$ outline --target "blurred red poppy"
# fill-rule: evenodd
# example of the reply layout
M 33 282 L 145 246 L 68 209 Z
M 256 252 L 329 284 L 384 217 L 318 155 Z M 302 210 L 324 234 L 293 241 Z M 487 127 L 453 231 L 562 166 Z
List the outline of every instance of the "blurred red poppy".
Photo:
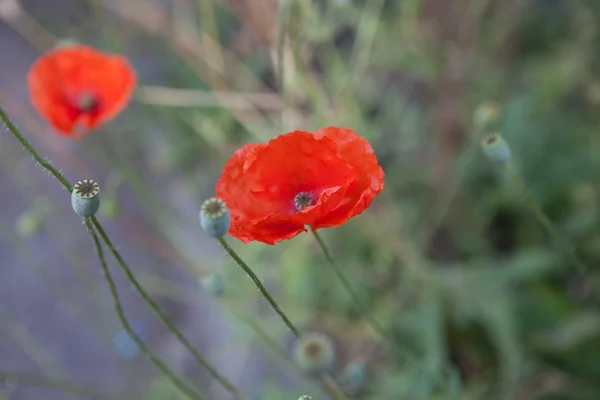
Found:
M 364 211 L 383 188 L 384 182 L 384 173 L 377 160 L 370 144 L 351 130 L 346 128 L 328 127 L 315 132 L 296 131 L 282 135 L 264 144 L 248 144 L 239 149 L 226 164 L 216 186 L 216 195 L 227 204 L 231 215 L 231 225 L 229 234 L 244 242 L 258 241 L 269 244 L 291 238 L 306 230 L 305 226 L 310 225 L 313 230 L 342 224 L 350 218 Z
M 83 45 L 56 48 L 39 57 L 29 70 L 27 78 L 31 102 L 37 110 L 63 137 L 78 137 L 115 117 L 127 104 L 136 85 L 136 77 L 135 72 L 125 57 L 118 55 L 105 53 Z

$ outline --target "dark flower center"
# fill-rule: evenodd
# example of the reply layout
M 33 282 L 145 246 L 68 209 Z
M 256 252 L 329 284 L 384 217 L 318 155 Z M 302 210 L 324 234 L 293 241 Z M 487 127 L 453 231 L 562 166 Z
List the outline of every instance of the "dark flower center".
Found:
M 310 193 L 306 192 L 299 192 L 294 198 L 294 204 L 297 211 L 299 211 L 305 208 L 314 204 L 314 201 Z
M 493 146 L 497 144 L 500 140 L 499 136 L 496 134 L 488 134 L 484 140 L 486 145 L 491 146 Z
M 210 198 L 203 203 L 201 207 L 202 212 L 206 214 L 209 218 L 214 219 L 220 218 L 224 214 L 226 210 L 226 206 L 224 202 L 217 198 Z
M 97 96 L 89 92 L 85 92 L 77 96 L 77 101 L 76 105 L 79 110 L 84 113 L 94 112 L 99 106 L 99 102 Z
M 320 357 L 323 350 L 321 344 L 319 343 L 314 342 L 308 344 L 305 349 L 305 354 L 309 357 L 314 359 Z
M 73 189 L 77 195 L 83 198 L 92 198 L 96 196 L 99 192 L 99 186 L 97 182 L 93 180 L 89 179 L 85 179 L 80 181 L 79 181 L 74 185 Z

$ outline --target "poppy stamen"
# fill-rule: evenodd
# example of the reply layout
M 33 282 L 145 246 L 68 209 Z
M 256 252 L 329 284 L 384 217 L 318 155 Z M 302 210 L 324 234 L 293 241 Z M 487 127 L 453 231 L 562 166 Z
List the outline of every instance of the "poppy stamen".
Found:
M 99 107 L 99 102 L 97 96 L 91 93 L 84 93 L 79 95 L 77 99 L 77 107 L 81 112 L 86 113 L 91 112 L 95 110 Z
M 297 211 L 300 211 L 307 207 L 315 204 L 315 203 L 310 193 L 306 192 L 299 192 L 294 198 L 294 204 Z
M 89 179 L 86 179 L 79 181 L 74 185 L 73 190 L 76 194 L 83 198 L 91 198 L 96 196 L 99 192 L 99 185 L 96 181 Z
M 213 219 L 217 219 L 223 216 L 227 210 L 225 203 L 221 200 L 213 197 L 207 200 L 202 204 L 201 208 L 201 212 L 205 214 L 209 218 Z

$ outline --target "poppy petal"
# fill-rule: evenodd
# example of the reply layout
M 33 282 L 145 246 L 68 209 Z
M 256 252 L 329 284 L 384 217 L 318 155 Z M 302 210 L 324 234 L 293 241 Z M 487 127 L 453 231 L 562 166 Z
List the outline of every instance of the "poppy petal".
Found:
M 339 206 L 313 225 L 313 229 L 339 225 L 351 217 L 362 213 L 371 203 L 377 194 L 383 190 L 384 182 L 384 173 L 376 158 L 373 148 L 368 141 L 347 128 L 329 127 L 315 131 L 315 137 L 322 139 L 329 138 L 337 144 L 337 152 L 356 172 L 358 177 L 357 181 L 348 191 L 344 200 Z
M 322 219 L 343 201 L 348 190 L 354 185 L 357 178 L 355 171 L 346 161 L 339 157 L 335 142 L 326 138 L 319 140 L 310 132 L 296 131 L 275 138 L 265 145 L 246 145 L 236 152 L 226 164 L 216 187 L 217 196 L 227 203 L 232 218 L 229 234 L 247 243 L 254 240 L 270 244 L 292 237 L 304 231 L 304 227 Z M 309 194 L 314 203 L 298 211 L 295 207 L 295 199 L 298 194 Z
M 87 46 L 78 45 L 58 48 L 43 54 L 30 68 L 27 78 L 32 103 L 37 110 L 61 135 L 71 137 L 77 125 L 88 131 L 112 119 L 126 106 L 136 85 L 136 77 L 135 72 L 125 57 L 118 55 L 105 53 Z

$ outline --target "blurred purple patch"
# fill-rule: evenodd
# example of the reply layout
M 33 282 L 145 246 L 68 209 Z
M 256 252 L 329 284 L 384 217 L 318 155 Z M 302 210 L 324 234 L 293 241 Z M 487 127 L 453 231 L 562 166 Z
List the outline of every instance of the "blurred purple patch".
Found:
M 133 359 L 139 354 L 140 350 L 138 346 L 135 342 L 125 330 L 122 327 L 115 335 L 113 338 L 113 344 L 116 351 L 123 357 L 129 359 Z M 140 323 L 136 322 L 130 322 L 131 327 L 136 334 L 142 339 L 140 340 L 146 341 L 148 336 L 146 330 Z

